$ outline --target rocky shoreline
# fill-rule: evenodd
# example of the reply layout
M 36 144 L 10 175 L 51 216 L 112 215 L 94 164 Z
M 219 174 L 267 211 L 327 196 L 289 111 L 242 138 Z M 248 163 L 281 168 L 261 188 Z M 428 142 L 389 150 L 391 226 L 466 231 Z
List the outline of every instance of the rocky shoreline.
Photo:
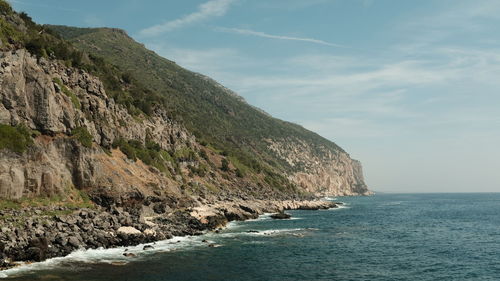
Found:
M 266 200 L 234 200 L 206 204 L 188 208 L 175 210 L 171 212 L 159 215 L 147 216 L 140 212 L 127 212 L 123 208 L 115 207 L 108 210 L 97 209 L 62 207 L 37 207 L 17 209 L 1 209 L 0 214 L 0 270 L 11 268 L 22 262 L 38 262 L 49 258 L 65 256 L 78 249 L 111 248 L 121 246 L 130 246 L 168 239 L 174 236 L 199 235 L 206 231 L 215 230 L 225 226 L 229 221 L 253 219 L 264 213 L 280 212 L 293 209 L 312 210 L 336 208 L 338 203 L 318 200 L 302 201 L 288 200 L 284 201 Z

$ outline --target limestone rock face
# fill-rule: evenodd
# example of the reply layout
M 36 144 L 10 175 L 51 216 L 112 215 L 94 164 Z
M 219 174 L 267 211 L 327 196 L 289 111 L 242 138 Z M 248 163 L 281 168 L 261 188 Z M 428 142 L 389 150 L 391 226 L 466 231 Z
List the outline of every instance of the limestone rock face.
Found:
M 367 195 L 371 194 L 364 181 L 361 163 L 357 160 L 351 159 L 347 153 L 341 150 L 333 150 L 326 147 L 314 147 L 310 144 L 296 138 L 287 138 L 289 139 L 271 140 L 267 140 L 269 149 L 277 155 L 290 166 L 290 171 L 289 179 L 306 190 L 318 196 L 338 196 Z
M 169 148 L 176 145 L 176 141 L 182 144 L 195 140 L 184 128 L 168 118 L 165 113 L 159 110 L 149 119 L 139 121 L 129 114 L 125 108 L 115 104 L 113 100 L 106 96 L 102 83 L 96 78 L 83 71 L 77 70 L 43 59 L 38 59 L 32 56 L 23 48 L 15 51 L 2 53 L 0 57 L 0 81 L 2 100 L 0 107 L 0 119 L 3 123 L 15 125 L 22 123 L 45 134 L 53 135 L 60 134 L 68 134 L 76 127 L 85 126 L 93 136 L 95 142 L 104 146 L 108 146 L 117 138 L 135 139 L 143 140 L 149 135 L 164 148 Z M 58 79 L 72 92 L 77 96 L 82 108 L 75 108 L 70 99 L 53 80 Z
M 176 172 L 173 166 L 169 167 L 171 174 L 162 172 L 139 161 L 131 161 L 119 150 L 110 148 L 116 139 L 132 140 L 145 143 L 146 139 L 156 142 L 163 150 L 172 151 L 187 148 L 204 149 L 183 126 L 171 119 L 163 109 L 155 108 L 150 116 L 131 116 L 124 106 L 117 104 L 107 96 L 100 80 L 82 70 L 67 67 L 58 62 L 32 56 L 29 52 L 23 49 L 0 53 L 0 123 L 13 126 L 22 125 L 39 132 L 28 152 L 17 154 L 4 150 L 0 150 L 0 198 L 15 199 L 40 196 L 63 194 L 74 187 L 99 196 L 92 197 L 99 205 L 110 206 L 112 201 L 123 205 L 141 202 L 150 196 L 163 197 L 167 194 L 176 199 L 169 203 L 155 202 L 150 209 L 160 211 L 173 204 L 182 196 L 190 197 L 185 191 L 186 185 L 199 191 L 201 186 L 211 186 L 221 191 L 216 197 L 242 196 L 246 192 L 250 194 L 266 193 L 249 180 L 244 182 L 221 175 L 216 163 L 221 163 L 221 156 L 214 155 L 210 156 L 212 162 L 204 162 L 209 169 L 208 177 L 202 179 L 191 176 L 186 180 L 190 167 L 197 167 L 199 162 L 181 162 Z M 359 195 L 370 194 L 363 180 L 361 164 L 340 149 L 328 147 L 315 146 L 301 139 L 292 136 L 287 138 L 267 140 L 269 151 L 277 155 L 289 168 L 285 174 L 293 183 L 317 196 L 338 195 Z M 72 135 L 72 131 L 81 127 L 86 128 L 93 138 L 93 147 L 84 147 Z M 264 187 L 273 192 L 272 187 Z
M 121 234 L 132 235 L 140 235 L 142 232 L 139 230 L 133 227 L 127 226 L 123 226 L 119 228 L 118 227 L 117 233 Z
M 137 119 L 130 115 L 126 109 L 107 97 L 102 84 L 98 79 L 85 72 L 66 67 L 58 63 L 36 58 L 23 49 L 0 53 L 0 123 L 14 126 L 22 124 L 41 133 L 35 140 L 29 151 L 21 155 L 5 150 L 0 151 L 0 198 L 15 199 L 45 195 L 49 196 L 63 193 L 70 188 L 87 189 L 111 190 L 115 193 L 135 192 L 139 189 L 147 194 L 153 192 L 144 190 L 144 186 L 172 186 L 167 178 L 140 162 L 129 161 L 120 151 L 114 150 L 110 155 L 106 154 L 100 146 L 110 148 L 112 143 L 118 138 L 138 140 L 144 142 L 147 136 L 166 150 L 170 150 L 192 145 L 195 140 L 184 128 L 167 117 L 165 113 L 158 109 L 150 118 Z M 71 131 L 78 127 L 83 127 L 88 130 L 97 146 L 86 148 L 79 144 L 77 140 L 71 137 Z M 60 80 L 64 86 L 78 98 L 80 106 L 75 106 L 70 97 L 66 95 L 56 80 Z

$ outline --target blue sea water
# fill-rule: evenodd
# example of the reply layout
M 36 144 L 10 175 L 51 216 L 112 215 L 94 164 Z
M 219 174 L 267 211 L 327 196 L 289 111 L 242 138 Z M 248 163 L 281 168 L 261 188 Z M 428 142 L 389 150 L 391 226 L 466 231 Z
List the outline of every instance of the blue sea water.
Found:
M 127 249 L 138 254 L 136 258 L 125 258 L 122 254 L 124 249 L 78 252 L 69 257 L 8 271 L 4 280 L 125 280 L 135 281 L 186 280 L 391 280 L 500 280 L 500 194 L 383 194 L 370 197 L 337 198 L 347 204 L 345 208 L 320 211 L 290 211 L 294 220 L 271 220 L 268 215 L 252 221 L 233 223 L 219 234 L 213 233 L 198 237 L 178 238 L 156 244 L 153 251 L 142 251 L 141 247 Z M 208 247 L 208 243 L 216 243 L 221 247 Z

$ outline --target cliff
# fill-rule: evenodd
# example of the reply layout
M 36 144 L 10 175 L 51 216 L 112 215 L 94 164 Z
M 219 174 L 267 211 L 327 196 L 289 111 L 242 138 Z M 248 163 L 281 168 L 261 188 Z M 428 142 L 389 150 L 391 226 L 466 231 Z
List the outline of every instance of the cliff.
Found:
M 225 157 L 197 143 L 195 138 L 180 125 L 166 116 L 160 108 L 149 116 L 131 116 L 125 108 L 106 96 L 104 88 L 99 80 L 83 71 L 67 67 L 57 62 L 36 58 L 23 49 L 1 53 L 0 64 L 0 80 L 2 99 L 0 106 L 0 123 L 14 127 L 25 126 L 30 132 L 33 141 L 23 153 L 1 149 L 0 166 L 0 196 L 5 199 L 33 198 L 40 196 L 64 195 L 71 189 L 83 190 L 90 194 L 94 200 L 101 205 L 122 204 L 131 196 L 131 200 L 139 202 L 148 196 L 180 198 L 209 193 L 215 197 L 236 192 L 240 185 L 248 180 L 241 176 L 236 182 L 230 171 L 220 171 L 222 161 Z M 115 202 L 103 202 L 103 198 Z M 256 191 L 267 188 L 255 187 Z M 84 139 L 88 133 L 88 143 Z
M 6 260 L 42 260 L 49 257 L 64 255 L 76 249 L 129 245 L 165 239 L 174 235 L 189 235 L 224 225 L 228 221 L 255 217 L 260 213 L 291 208 L 314 209 L 336 207 L 333 203 L 302 201 L 320 196 L 365 195 L 370 193 L 363 179 L 361 164 L 332 142 L 295 124 L 276 119 L 259 109 L 247 104 L 243 98 L 209 78 L 186 70 L 148 50 L 118 29 L 82 29 L 66 27 L 49 27 L 37 25 L 25 14 L 16 14 L 4 0 L 0 2 L 0 267 L 12 265 Z
M 83 29 L 60 26 L 43 27 L 36 24 L 25 14 L 17 14 L 2 0 L 0 43 L 2 47 L 0 62 L 0 80 L 1 90 L 0 117 L 3 137 L 0 162 L 0 196 L 8 200 L 58 194 L 71 187 L 91 194 L 110 193 L 117 195 L 129 192 L 149 193 L 154 188 L 176 194 L 185 194 L 187 186 L 194 190 L 191 195 L 208 194 L 215 197 L 232 194 L 259 196 L 263 191 L 285 197 L 302 196 L 355 195 L 368 193 L 359 162 L 351 159 L 347 153 L 335 144 L 297 125 L 276 119 L 248 104 L 240 96 L 209 78 L 186 70 L 146 49 L 119 29 Z M 8 146 L 17 133 L 27 143 L 19 150 Z M 67 38 L 71 43 L 52 35 L 53 31 Z
M 137 79 L 144 82 L 152 92 L 157 92 L 168 98 L 168 103 L 163 106 L 168 114 L 178 117 L 182 124 L 201 140 L 210 143 L 213 147 L 225 151 L 247 167 L 250 172 L 258 172 L 262 169 L 267 169 L 271 174 L 276 173 L 284 176 L 288 182 L 317 196 L 330 195 L 360 195 L 369 193 L 362 174 L 361 164 L 353 159 L 341 148 L 334 143 L 297 125 L 274 118 L 265 112 L 246 103 L 244 99 L 210 78 L 187 70 L 147 49 L 141 44 L 136 42 L 122 31 L 116 29 L 102 28 L 87 29 L 62 26 L 47 26 L 68 40 L 81 50 L 97 56 L 102 56 Z M 287 185 L 286 181 L 281 180 L 279 185 Z M 268 179 L 268 183 L 278 185 Z
M 160 108 L 147 118 L 137 118 L 130 115 L 125 108 L 107 97 L 103 85 L 99 80 L 85 72 L 63 66 L 59 63 L 32 56 L 24 49 L 2 53 L 0 60 L 0 80 L 2 99 L 0 106 L 0 123 L 14 126 L 23 125 L 37 133 L 29 152 L 20 154 L 5 150 L 1 150 L 0 167 L 0 197 L 14 199 L 62 193 L 70 187 L 87 190 L 91 193 L 104 190 L 120 193 L 132 192 L 136 189 L 152 194 L 151 187 L 179 194 L 184 183 L 193 184 L 227 185 L 237 188 L 238 184 L 222 178 L 221 171 L 217 168 L 224 158 L 196 142 L 196 138 L 180 125 L 167 117 Z M 296 170 L 288 175 L 290 179 L 304 189 L 317 195 L 348 195 L 363 194 L 363 183 L 359 163 L 350 159 L 345 152 L 329 153 L 326 148 L 316 154 L 305 142 L 287 140 L 275 141 L 267 140 L 269 148 Z M 163 153 L 158 161 L 163 168 L 163 172 L 151 165 L 147 165 L 141 161 L 131 161 L 118 149 L 112 149 L 112 144 L 120 140 L 136 140 L 142 145 L 153 143 L 158 146 L 156 150 L 173 153 Z M 198 168 L 203 164 L 212 176 L 208 178 L 189 176 L 188 166 Z M 73 134 L 82 127 L 91 135 L 91 145 L 83 146 Z M 191 159 L 170 159 L 178 152 L 192 151 L 195 156 Z M 202 153 L 207 159 L 196 157 Z M 256 191 L 262 188 L 254 187 Z
M 343 151 L 332 151 L 323 146 L 315 147 L 316 151 L 306 142 L 291 137 L 287 139 L 273 140 L 266 140 L 269 145 L 269 149 L 276 153 L 278 157 L 286 161 L 292 169 L 288 176 L 290 180 L 305 190 L 319 196 L 339 196 L 368 195 L 370 194 L 364 181 L 361 163 L 359 161 L 351 159 L 348 154 Z
M 7 199 L 31 198 L 61 194 L 72 188 L 90 194 L 94 202 L 102 204 L 102 194 L 115 199 L 129 193 L 146 197 L 155 190 L 163 196 L 194 198 L 200 195 L 222 198 L 232 195 L 258 197 L 263 194 L 286 198 L 301 196 L 355 195 L 368 194 L 359 162 L 351 159 L 347 153 L 335 144 L 297 125 L 279 120 L 248 104 L 237 94 L 205 76 L 186 70 L 146 49 L 119 29 L 85 29 L 57 26 L 43 27 L 36 24 L 25 14 L 18 15 L 6 6 L 0 18 L 2 22 L 0 70 L 1 97 L 0 118 L 5 139 L 13 138 L 12 132 L 24 134 L 26 143 L 22 150 L 9 149 L 8 145 L 2 145 L 0 164 L 0 197 Z M 51 35 L 51 29 L 72 41 L 80 50 L 66 41 Z

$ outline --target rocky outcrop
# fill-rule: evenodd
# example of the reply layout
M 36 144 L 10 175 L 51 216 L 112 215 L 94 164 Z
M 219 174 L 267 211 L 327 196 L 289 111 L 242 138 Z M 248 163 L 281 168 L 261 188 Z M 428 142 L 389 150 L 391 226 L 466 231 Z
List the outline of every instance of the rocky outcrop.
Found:
M 145 186 L 172 186 L 169 179 L 142 163 L 129 161 L 117 150 L 110 155 L 101 148 L 111 148 L 111 143 L 120 138 L 137 140 L 144 143 L 147 137 L 166 150 L 174 150 L 193 145 L 194 137 L 159 110 L 150 118 L 138 118 L 130 115 L 124 107 L 115 104 L 113 100 L 107 97 L 100 81 L 85 72 L 66 67 L 58 63 L 33 57 L 26 50 L 20 49 L 12 52 L 5 52 L 0 55 L 0 84 L 1 90 L 0 123 L 14 125 L 22 124 L 35 131 L 40 132 L 29 152 L 21 155 L 4 150 L 0 151 L 0 198 L 14 199 L 61 193 L 73 186 L 79 189 L 111 189 L 115 192 L 130 192 Z M 86 128 L 91 135 L 95 145 L 88 148 L 80 145 L 76 139 L 70 137 L 73 130 L 79 127 Z M 68 95 L 63 93 L 63 86 L 79 99 L 78 108 Z M 62 85 L 56 82 L 61 81 Z
M 339 149 L 334 150 L 324 146 L 314 146 L 298 138 L 291 137 L 289 138 L 274 140 L 267 140 L 268 148 L 276 155 L 290 166 L 290 170 L 289 179 L 304 189 L 318 196 L 340 196 L 367 195 L 371 194 L 364 181 L 361 163 L 357 160 L 351 159 L 347 153 Z
M 253 200 L 249 201 L 243 200 L 234 200 L 230 202 L 219 202 L 192 208 L 190 215 L 204 224 L 209 224 L 215 227 L 219 225 L 211 223 L 217 221 L 217 218 L 225 218 L 222 222 L 218 220 L 218 224 L 225 225 L 226 221 L 252 219 L 258 217 L 258 215 L 265 213 L 283 212 L 285 210 L 314 210 L 336 208 L 338 203 L 336 203 L 329 201 L 316 200 L 308 201 L 286 200 Z
M 272 215 L 271 216 L 272 219 L 290 219 L 291 217 L 291 215 L 287 213 L 283 212 L 278 212 L 280 213 L 276 213 Z
M 26 208 L 18 210 L 4 210 L 0 211 L 2 222 L 0 229 L 0 269 L 14 266 L 14 261 L 40 261 L 53 257 L 66 255 L 75 250 L 82 248 L 90 248 L 127 246 L 167 239 L 176 236 L 195 235 L 207 230 L 212 230 L 225 226 L 229 221 L 255 218 L 264 213 L 295 209 L 311 210 L 335 208 L 337 203 L 325 201 L 284 201 L 262 200 L 243 201 L 238 200 L 231 202 L 224 202 L 207 205 L 201 205 L 184 210 L 146 218 L 138 214 L 130 213 L 121 208 L 114 208 L 109 211 L 90 209 L 79 209 L 67 207 L 50 207 Z
M 193 235 L 223 226 L 229 221 L 255 218 L 265 212 L 280 212 L 291 209 L 313 210 L 334 208 L 337 204 L 323 201 L 302 201 L 317 196 L 367 194 L 360 163 L 352 159 L 336 145 L 309 132 L 298 131 L 303 138 L 294 136 L 295 130 L 269 122 L 270 116 L 252 108 L 237 120 L 253 119 L 252 126 L 259 127 L 261 121 L 279 133 L 273 136 L 292 136 L 265 140 L 267 149 L 260 142 L 266 131 L 249 131 L 252 141 L 241 143 L 231 135 L 233 127 L 218 127 L 219 124 L 234 124 L 235 135 L 242 131 L 238 122 L 225 116 L 237 116 L 248 105 L 233 92 L 207 78 L 191 80 L 189 73 L 166 80 L 169 85 L 178 82 L 180 94 L 202 92 L 213 96 L 202 105 L 211 110 L 197 116 L 222 110 L 224 118 L 209 121 L 226 136 L 221 149 L 197 140 L 192 133 L 200 133 L 200 128 L 191 127 L 191 132 L 171 118 L 164 103 L 146 103 L 148 109 L 143 112 L 135 107 L 140 100 L 129 99 L 135 89 L 122 73 L 115 74 L 112 90 L 120 104 L 108 96 L 101 81 L 84 70 L 68 67 L 72 60 L 57 61 L 48 44 L 35 57 L 22 47 L 28 43 L 10 39 L 7 45 L 0 44 L 0 139 L 0 190 L 0 216 L 0 268 L 11 266 L 11 261 L 39 261 L 52 257 L 65 255 L 77 249 L 134 245 L 182 235 Z M 20 16 L 13 14 L 5 18 L 21 34 L 26 33 L 28 27 Z M 10 147 L 16 134 L 29 138 L 29 144 L 17 150 Z M 44 29 L 30 32 L 45 37 Z M 120 31 L 112 30 L 114 36 L 125 36 Z M 256 153 L 257 158 L 245 157 L 247 153 Z M 248 151 L 239 150 L 241 145 L 250 147 Z M 85 52 L 73 54 L 88 56 Z
M 169 148 L 194 142 L 194 137 L 178 124 L 166 116 L 165 112 L 158 110 L 149 118 L 135 117 L 130 115 L 124 107 L 115 104 L 114 100 L 107 97 L 102 84 L 98 79 L 81 70 L 66 67 L 59 63 L 49 61 L 43 58 L 38 59 L 31 55 L 23 48 L 12 52 L 5 52 L 1 54 L 0 63 L 0 83 L 2 90 L 2 103 L 0 107 L 1 123 L 14 125 L 22 123 L 47 135 L 70 134 L 72 129 L 83 126 L 88 129 L 96 143 L 108 148 L 114 140 L 118 138 L 132 139 L 144 141 L 147 136 L 165 148 Z M 79 99 L 79 105 L 75 107 L 70 96 L 64 94 L 62 87 L 68 88 Z M 55 79 L 60 80 L 64 85 L 58 85 Z
M 221 145 L 219 148 L 247 155 L 248 163 L 252 161 L 265 165 L 267 161 L 273 168 L 268 175 L 276 172 L 315 195 L 357 195 L 369 193 L 360 173 L 357 162 L 351 159 L 348 154 L 332 142 L 299 126 L 273 118 L 261 110 L 253 107 L 245 102 L 243 98 L 208 77 L 189 71 L 157 55 L 129 37 L 118 32 L 103 28 L 88 29 L 63 26 L 48 26 L 69 40 L 79 49 L 97 56 L 106 56 L 115 64 L 130 71 L 136 77 L 146 82 L 151 89 L 165 93 L 172 101 L 172 105 L 178 107 L 187 107 L 185 111 L 180 110 L 178 116 L 182 118 L 184 124 L 197 131 L 199 135 Z M 284 181 L 270 179 L 268 183 L 275 184 Z M 192 114 L 192 110 L 198 110 L 196 114 Z

